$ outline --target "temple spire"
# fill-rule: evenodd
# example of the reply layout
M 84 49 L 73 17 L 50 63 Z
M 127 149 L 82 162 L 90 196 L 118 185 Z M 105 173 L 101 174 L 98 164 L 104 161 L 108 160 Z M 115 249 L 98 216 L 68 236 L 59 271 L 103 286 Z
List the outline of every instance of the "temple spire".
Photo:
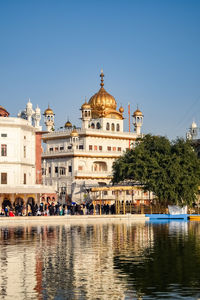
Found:
M 101 70 L 101 75 L 100 73 L 101 81 L 100 86 L 103 87 L 104 85 L 104 78 L 103 80 L 104 77 L 103 70 Z

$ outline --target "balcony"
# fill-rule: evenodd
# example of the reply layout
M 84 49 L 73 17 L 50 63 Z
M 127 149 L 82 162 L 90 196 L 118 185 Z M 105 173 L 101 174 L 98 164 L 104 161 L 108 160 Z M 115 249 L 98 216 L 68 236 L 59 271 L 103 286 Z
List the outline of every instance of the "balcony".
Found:
M 118 156 L 122 155 L 123 151 L 110 151 L 94 150 L 76 149 L 66 149 L 62 150 L 56 150 L 51 151 L 47 150 L 41 154 L 43 158 L 48 157 L 59 157 L 75 155 L 82 154 L 89 155 L 89 154 L 93 155 L 97 154 L 96 155 L 101 157 L 103 155 L 113 156 Z
M 96 178 L 100 178 L 111 179 L 112 177 L 112 172 L 108 171 L 99 171 L 97 172 L 85 170 L 78 170 L 80 171 L 75 171 L 74 174 L 75 177 L 83 177 Z
M 77 131 L 79 135 L 89 135 L 96 134 L 101 136 L 102 134 L 106 136 L 106 135 L 110 136 L 112 133 L 112 136 L 118 136 L 130 138 L 136 138 L 137 136 L 135 132 L 113 131 L 109 130 L 97 129 L 87 128 L 89 129 L 76 128 Z M 58 130 L 51 132 L 50 132 L 43 134 L 42 138 L 45 140 L 47 139 L 58 138 L 63 138 L 69 137 L 71 132 L 74 129 L 61 129 L 63 130 Z M 141 133 L 141 137 L 143 136 Z

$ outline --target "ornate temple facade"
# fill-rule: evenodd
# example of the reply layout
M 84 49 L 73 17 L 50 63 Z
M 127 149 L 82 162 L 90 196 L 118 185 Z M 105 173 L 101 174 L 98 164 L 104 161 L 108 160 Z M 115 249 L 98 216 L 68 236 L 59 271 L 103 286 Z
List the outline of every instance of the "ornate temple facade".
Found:
M 100 75 L 101 79 L 99 91 L 81 106 L 81 128 L 77 128 L 72 125 L 68 119 L 63 129 L 58 131 L 54 130 L 54 113 L 50 107 L 47 108 L 44 114 L 47 133 L 44 133 L 42 137 L 43 141 L 46 145 L 42 155 L 43 183 L 49 185 L 56 185 L 58 194 L 64 203 L 68 199 L 81 203 L 87 199 L 89 188 L 96 186 L 104 186 L 110 183 L 112 176 L 112 163 L 129 148 L 134 146 L 135 142 L 138 137 L 142 137 L 141 129 L 143 122 L 143 113 L 138 108 L 133 114 L 133 118 L 134 132 L 124 132 L 124 126 L 123 107 L 117 108 L 117 103 L 114 97 L 107 92 L 104 88 L 104 75 L 102 71 Z M 104 197 L 110 200 L 114 199 L 114 195 L 111 190 L 110 192 L 105 192 Z

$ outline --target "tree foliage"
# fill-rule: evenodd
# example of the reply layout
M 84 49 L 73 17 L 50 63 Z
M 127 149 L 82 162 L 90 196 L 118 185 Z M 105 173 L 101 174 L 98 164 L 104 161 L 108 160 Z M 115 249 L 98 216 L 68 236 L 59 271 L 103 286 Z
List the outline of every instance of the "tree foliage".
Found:
M 113 183 L 117 183 L 126 180 L 131 180 L 136 182 L 140 182 L 143 186 L 145 191 L 153 191 L 162 204 L 177 204 L 181 205 L 186 204 L 191 205 L 196 200 L 196 196 L 198 191 L 198 187 L 200 183 L 200 161 L 197 156 L 189 141 L 179 138 L 171 142 L 166 137 L 158 136 L 146 135 L 143 139 L 139 140 L 135 148 L 125 151 L 127 152 L 113 163 Z

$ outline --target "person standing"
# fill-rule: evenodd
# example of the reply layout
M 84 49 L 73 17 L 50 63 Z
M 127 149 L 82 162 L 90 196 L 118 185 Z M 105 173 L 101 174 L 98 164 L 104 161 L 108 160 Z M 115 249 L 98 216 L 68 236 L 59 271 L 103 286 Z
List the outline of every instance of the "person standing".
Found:
M 6 206 L 4 210 L 5 211 L 5 215 L 7 218 L 8 214 L 8 207 Z

